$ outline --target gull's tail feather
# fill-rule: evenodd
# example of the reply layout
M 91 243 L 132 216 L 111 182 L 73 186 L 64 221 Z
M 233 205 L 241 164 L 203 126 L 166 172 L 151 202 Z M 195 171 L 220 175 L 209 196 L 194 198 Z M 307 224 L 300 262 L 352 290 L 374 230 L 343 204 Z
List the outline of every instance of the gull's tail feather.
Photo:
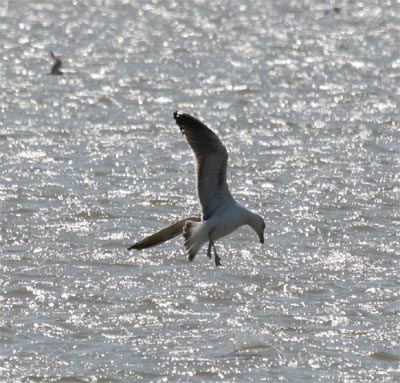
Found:
M 184 247 L 190 261 L 193 260 L 203 244 L 207 241 L 207 237 L 204 234 L 204 230 L 201 230 L 204 226 L 202 222 L 196 221 L 198 222 L 192 222 L 194 221 L 187 220 L 183 228 L 183 235 L 185 240 Z
M 162 229 L 154 234 L 147 237 L 129 247 L 128 250 L 134 249 L 139 250 L 155 246 L 165 242 L 181 234 L 185 225 L 187 221 L 199 222 L 202 220 L 198 217 L 192 217 L 186 218 L 181 220 Z

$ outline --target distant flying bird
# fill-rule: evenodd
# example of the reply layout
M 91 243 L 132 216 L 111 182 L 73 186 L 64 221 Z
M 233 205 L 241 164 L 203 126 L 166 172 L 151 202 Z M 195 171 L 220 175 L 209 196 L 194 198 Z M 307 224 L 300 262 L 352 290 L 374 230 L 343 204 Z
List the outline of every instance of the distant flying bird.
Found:
M 187 114 L 179 114 L 175 112 L 173 116 L 181 131 L 185 135 L 187 142 L 194 152 L 197 184 L 197 192 L 202 210 L 202 218 L 198 217 L 186 218 L 164 228 L 129 247 L 128 250 L 135 249 L 139 250 L 160 244 L 178 235 L 183 233 L 185 251 L 190 261 L 194 259 L 203 244 L 208 243 L 207 256 L 211 259 L 211 251 L 213 247 L 216 266 L 221 266 L 221 261 L 215 249 L 215 241 L 231 233 L 243 225 L 249 225 L 258 234 L 260 242 L 264 244 L 264 235 L 265 223 L 261 216 L 249 210 L 236 202 L 229 191 L 226 174 L 228 154 L 220 139 L 205 125 L 195 118 Z
M 51 57 L 53 58 L 54 62 L 50 73 L 48 74 L 55 75 L 61 75 L 64 73 L 60 71 L 61 66 L 62 68 L 62 63 L 61 59 L 57 56 L 56 57 L 52 51 L 50 51 Z
M 333 10 L 325 10 L 324 13 L 325 16 L 332 12 L 332 11 L 337 14 L 340 14 L 341 12 L 341 8 L 339 7 L 335 7 L 333 8 L 331 9 Z

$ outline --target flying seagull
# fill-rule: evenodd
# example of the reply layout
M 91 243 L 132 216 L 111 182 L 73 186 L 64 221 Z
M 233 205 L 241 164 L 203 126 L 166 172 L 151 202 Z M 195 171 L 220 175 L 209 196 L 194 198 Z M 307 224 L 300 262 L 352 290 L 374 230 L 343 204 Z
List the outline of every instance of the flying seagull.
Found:
M 48 74 L 55 75 L 61 75 L 64 73 L 59 69 L 62 67 L 62 63 L 61 59 L 57 56 L 51 51 L 50 52 L 52 59 L 53 57 L 54 63 L 50 73 Z
M 128 250 L 135 249 L 139 250 L 160 244 L 178 235 L 183 233 L 185 251 L 190 261 L 194 259 L 203 244 L 208 243 L 207 257 L 212 258 L 211 249 L 214 249 L 215 266 L 221 266 L 221 260 L 215 249 L 215 241 L 231 233 L 243 225 L 249 225 L 258 235 L 261 243 L 264 243 L 264 235 L 265 223 L 261 216 L 249 210 L 235 201 L 229 190 L 227 182 L 227 164 L 228 154 L 226 149 L 218 137 L 204 124 L 195 118 L 187 114 L 179 114 L 175 112 L 173 116 L 187 142 L 194 152 L 197 184 L 197 192 L 202 210 L 202 217 L 194 217 L 186 218 L 164 228 L 129 247 Z

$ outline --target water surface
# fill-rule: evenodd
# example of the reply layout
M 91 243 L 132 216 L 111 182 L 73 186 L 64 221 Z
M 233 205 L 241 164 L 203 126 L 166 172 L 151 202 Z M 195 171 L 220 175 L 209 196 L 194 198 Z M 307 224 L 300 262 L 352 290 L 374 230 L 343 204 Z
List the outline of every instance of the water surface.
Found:
M 0 306 L 0 377 L 6 382 L 252 382 L 303 381 L 392 382 L 399 379 L 399 211 L 400 105 L 399 6 L 395 0 L 334 3 L 326 1 L 275 2 L 271 1 L 153 1 L 148 3 L 123 1 L 5 1 L 0 12 L 0 106 L 2 117 L 0 124 Z M 245 227 L 216 243 L 224 266 L 216 270 L 203 248 L 193 263 L 187 262 L 180 237 L 154 249 L 127 253 L 126 247 L 176 219 L 200 213 L 194 189 L 193 157 L 172 117 L 174 110 L 195 115 L 218 133 L 229 151 L 229 185 L 236 198 L 266 218 L 266 243 L 261 247 L 254 232 Z M 48 76 L 51 66 L 50 49 L 63 58 L 64 76 Z

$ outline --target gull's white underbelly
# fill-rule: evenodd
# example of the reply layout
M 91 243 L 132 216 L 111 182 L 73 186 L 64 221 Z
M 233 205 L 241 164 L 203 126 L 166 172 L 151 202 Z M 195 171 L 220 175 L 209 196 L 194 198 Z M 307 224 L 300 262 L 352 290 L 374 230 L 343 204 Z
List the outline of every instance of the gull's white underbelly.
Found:
M 247 209 L 235 203 L 233 203 L 221 211 L 216 213 L 207 221 L 207 225 L 209 228 L 209 240 L 216 240 L 227 235 L 231 233 L 241 226 L 247 224 Z

